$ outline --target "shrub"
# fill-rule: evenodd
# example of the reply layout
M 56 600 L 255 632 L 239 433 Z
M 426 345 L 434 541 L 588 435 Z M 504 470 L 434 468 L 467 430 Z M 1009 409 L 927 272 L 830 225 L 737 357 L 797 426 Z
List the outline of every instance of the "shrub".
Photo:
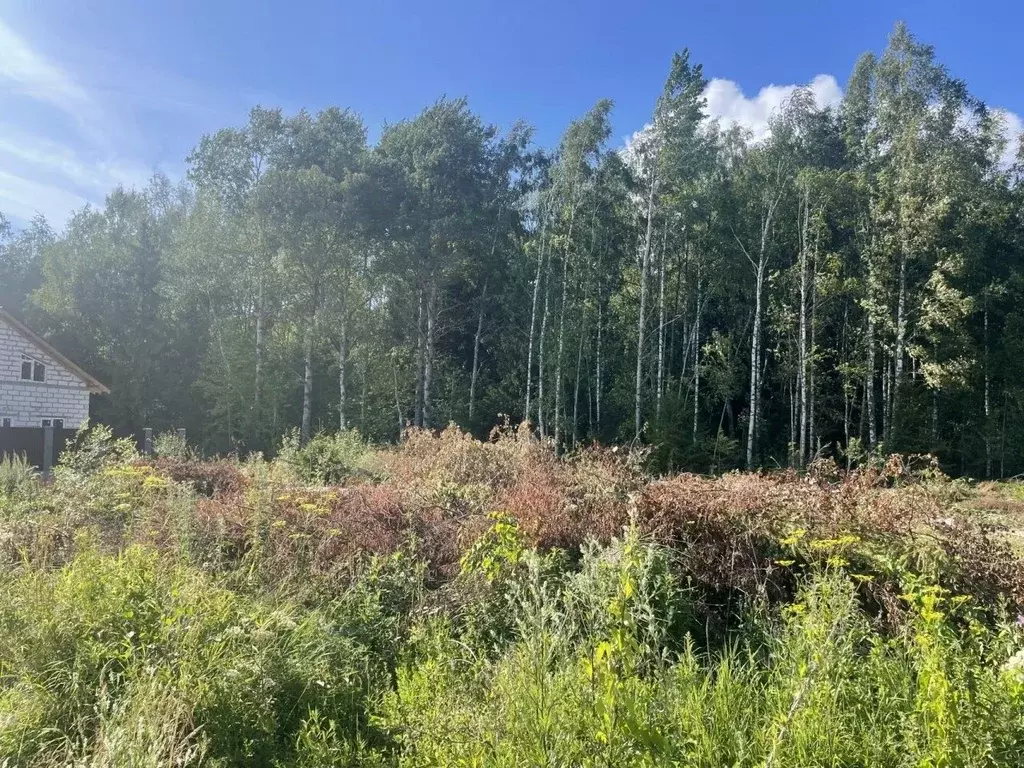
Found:
M 306 445 L 301 446 L 298 431 L 294 430 L 284 436 L 278 456 L 279 460 L 291 468 L 302 482 L 313 485 L 338 485 L 354 479 L 366 479 L 373 476 L 367 467 L 367 459 L 370 454 L 368 447 L 355 429 L 332 434 L 318 433 Z
M 223 459 L 211 461 L 203 461 L 193 458 L 161 457 L 151 462 L 142 462 L 154 467 L 162 474 L 176 482 L 188 484 L 196 493 L 206 496 L 213 496 L 219 494 L 233 494 L 242 491 L 248 484 L 248 480 L 239 462 L 229 459 Z
M 65 474 L 85 475 L 112 465 L 126 464 L 140 457 L 133 441 L 126 438 L 115 438 L 109 428 L 103 425 L 89 426 L 85 425 L 78 432 L 73 442 L 62 452 L 58 465 L 58 470 L 63 470 Z
M 153 451 L 156 456 L 162 458 L 182 460 L 189 458 L 191 453 L 188 446 L 185 438 L 176 431 L 168 431 L 157 434 L 153 440 Z
M 907 598 L 915 617 L 906 631 L 887 638 L 876 633 L 858 604 L 856 583 L 842 569 L 821 571 L 803 581 L 794 603 L 771 610 L 752 607 L 744 619 L 761 630 L 722 648 L 700 653 L 687 641 L 659 665 L 639 665 L 641 645 L 630 621 L 634 566 L 622 563 L 616 596 L 606 605 L 609 623 L 578 636 L 564 634 L 565 593 L 554 583 L 533 592 L 534 606 L 524 608 L 518 641 L 497 657 L 449 663 L 466 655 L 451 629 L 435 623 L 424 634 L 429 648 L 398 670 L 396 691 L 385 698 L 380 721 L 394 732 L 404 764 L 516 766 L 526 764 L 597 765 L 895 765 L 1017 765 L 1021 759 L 1024 722 L 1015 709 L 1021 702 L 1015 667 L 1005 659 L 1022 639 L 1005 631 L 975 625 L 969 634 L 958 635 L 944 610 L 961 603 L 922 582 Z

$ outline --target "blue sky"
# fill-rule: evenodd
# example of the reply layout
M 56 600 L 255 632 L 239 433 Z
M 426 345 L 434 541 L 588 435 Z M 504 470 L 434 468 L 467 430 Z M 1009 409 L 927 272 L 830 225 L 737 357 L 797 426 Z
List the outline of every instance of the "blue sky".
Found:
M 359 110 L 375 138 L 382 123 L 410 116 L 441 95 L 464 96 L 485 119 L 505 127 L 521 116 L 536 126 L 538 142 L 552 146 L 567 123 L 603 96 L 615 100 L 615 141 L 622 141 L 647 120 L 673 52 L 687 45 L 713 81 L 708 92 L 710 112 L 761 131 L 770 113 L 797 84 L 811 84 L 820 101 L 836 102 L 858 54 L 881 49 L 894 22 L 901 18 L 921 40 L 935 45 L 940 59 L 989 105 L 1007 110 L 1016 131 L 1024 114 L 1024 63 L 1019 40 L 1024 24 L 1023 2 L 884 2 L 876 0 L 699 3 L 667 0 L 631 3 L 526 0 L 522 2 L 385 0 L 358 3 L 322 0 L 182 0 L 166 3 L 133 0 L 0 0 L 0 210 L 19 224 L 41 211 L 59 228 L 74 208 L 101 200 L 115 184 L 140 185 L 157 169 L 181 179 L 185 155 L 203 133 L 242 122 L 252 104 L 315 109 L 334 104 Z

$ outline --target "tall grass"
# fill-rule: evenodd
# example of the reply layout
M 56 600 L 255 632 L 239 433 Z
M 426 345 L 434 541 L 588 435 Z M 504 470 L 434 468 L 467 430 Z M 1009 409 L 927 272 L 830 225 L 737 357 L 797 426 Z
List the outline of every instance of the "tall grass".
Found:
M 403 447 L 376 451 L 355 438 L 320 437 L 317 447 L 287 449 L 282 459 L 207 462 L 186 454 L 147 461 L 102 430 L 85 435 L 47 483 L 16 463 L 0 467 L 0 766 L 1013 766 L 1024 764 L 1024 648 L 1022 567 L 1014 552 L 972 510 L 999 490 L 951 484 L 927 466 L 921 472 L 896 459 L 852 475 L 822 466 L 809 475 L 648 478 L 635 457 L 593 448 L 561 459 L 520 431 L 505 430 L 485 444 L 451 430 L 440 436 L 412 432 Z
M 167 764 L 173 754 L 184 765 L 204 754 L 210 763 L 273 765 L 296 758 L 297 740 L 312 712 L 341 724 L 334 737 L 354 738 L 366 728 L 363 701 L 376 670 L 367 647 L 335 624 L 329 611 L 298 606 L 285 600 L 246 596 L 221 588 L 193 570 L 163 562 L 154 551 L 133 546 L 117 556 L 103 555 L 83 545 L 70 563 L 58 570 L 28 568 L 11 580 L 0 599 L 0 673 L 7 682 L 0 703 L 5 719 L 0 735 L 0 754 L 25 762 L 96 761 L 125 764 L 112 756 L 123 752 L 151 756 L 143 764 Z
M 1021 643 L 1020 631 L 1008 626 L 986 627 L 977 623 L 956 599 L 919 584 L 908 598 L 913 607 L 907 626 L 892 634 L 879 632 L 858 601 L 856 580 L 842 570 L 824 570 L 803 578 L 795 601 L 772 611 L 751 605 L 734 639 L 725 646 L 701 648 L 694 633 L 681 635 L 681 648 L 668 652 L 646 604 L 670 607 L 650 593 L 642 564 L 660 557 L 631 535 L 616 545 L 618 593 L 603 603 L 605 616 L 579 633 L 577 582 L 538 582 L 537 556 L 530 553 L 519 577 L 519 621 L 514 639 L 496 658 L 467 649 L 455 627 L 434 625 L 427 651 L 414 654 L 400 669 L 397 687 L 386 699 L 380 724 L 391 729 L 401 746 L 400 761 L 412 765 L 747 765 L 751 766 L 886 765 L 1019 765 L 1024 758 L 1024 725 L 1019 679 L 1005 669 L 1009 651 Z M 674 590 L 671 607 L 686 612 L 687 592 Z M 588 593 L 606 595 L 600 582 Z

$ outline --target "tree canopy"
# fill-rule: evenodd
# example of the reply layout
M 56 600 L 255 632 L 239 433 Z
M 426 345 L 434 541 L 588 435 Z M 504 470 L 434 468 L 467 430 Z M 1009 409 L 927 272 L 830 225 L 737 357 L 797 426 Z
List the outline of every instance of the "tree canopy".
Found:
M 357 112 L 331 107 L 316 114 L 255 107 L 244 124 L 201 137 L 178 184 L 156 176 L 145 190 L 113 190 L 103 207 L 79 210 L 58 234 L 41 218 L 17 232 L 0 216 L 0 304 L 27 320 L 113 389 L 95 408 L 97 418 L 124 432 L 181 427 L 209 451 L 273 450 L 284 430 L 356 429 L 375 440 L 397 440 L 407 425 L 438 429 L 453 421 L 482 436 L 502 420 L 529 420 L 537 434 L 566 450 L 592 440 L 649 442 L 657 468 L 707 471 L 781 464 L 803 467 L 820 455 L 856 462 L 872 451 L 934 452 L 951 472 L 993 477 L 1024 472 L 1024 146 L 1009 168 L 1002 121 L 901 24 L 880 56 L 866 54 L 856 63 L 840 106 L 823 107 L 805 90 L 796 90 L 761 139 L 707 118 L 704 72 L 685 49 L 675 55 L 648 124 L 624 148 L 610 144 L 612 103 L 605 99 L 568 126 L 557 148 L 537 148 L 525 122 L 502 131 L 472 111 L 467 99 L 441 99 L 408 120 L 385 126 L 375 145 Z

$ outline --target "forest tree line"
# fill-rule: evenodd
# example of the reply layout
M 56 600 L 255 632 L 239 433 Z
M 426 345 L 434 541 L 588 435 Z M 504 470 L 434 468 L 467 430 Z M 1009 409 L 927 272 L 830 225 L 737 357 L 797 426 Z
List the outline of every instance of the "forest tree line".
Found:
M 952 472 L 991 477 L 1024 472 L 1024 151 L 1007 167 L 1004 124 L 900 24 L 882 54 L 859 58 L 838 108 L 823 107 L 801 89 L 774 115 L 766 138 L 707 119 L 704 72 L 685 50 L 675 57 L 648 124 L 624 148 L 611 143 L 611 101 L 603 100 L 567 127 L 557 148 L 537 148 L 525 122 L 502 132 L 473 112 L 465 99 L 441 99 L 410 119 L 387 125 L 372 146 L 359 114 L 339 107 L 291 115 L 257 106 L 244 124 L 203 136 L 187 159 L 187 179 L 177 184 L 157 175 L 145 189 L 115 189 L 102 206 L 78 210 L 59 234 L 40 218 L 16 232 L 0 218 L 0 305 L 19 315 L 113 390 L 93 405 L 97 417 L 121 432 L 182 427 L 207 451 L 273 450 L 283 432 L 355 429 L 374 441 L 396 440 L 407 425 L 439 428 L 453 422 L 484 436 L 497 422 L 529 420 L 538 434 L 565 450 L 592 441 L 648 443 L 658 468 L 708 470 L 807 463 L 823 453 L 855 460 L 871 451 L 934 452 Z

